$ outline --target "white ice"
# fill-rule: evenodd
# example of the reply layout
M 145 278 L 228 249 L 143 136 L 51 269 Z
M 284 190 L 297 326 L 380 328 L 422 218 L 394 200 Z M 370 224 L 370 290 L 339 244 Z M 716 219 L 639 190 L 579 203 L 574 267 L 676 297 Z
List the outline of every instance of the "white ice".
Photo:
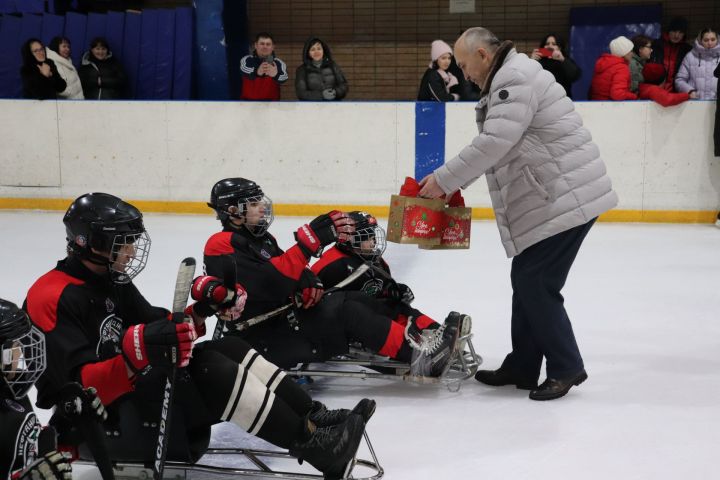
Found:
M 390 480 L 470 478 L 475 479 L 717 479 L 720 438 L 720 229 L 707 225 L 599 224 L 591 230 L 573 268 L 563 293 L 590 379 L 561 399 L 548 402 L 529 401 L 526 390 L 486 387 L 470 379 L 457 394 L 440 388 L 382 381 L 327 380 L 315 382 L 312 395 L 333 407 L 351 407 L 362 397 L 376 398 L 379 407 L 367 428 L 386 475 Z M 472 249 L 464 251 L 424 251 L 409 245 L 389 244 L 386 256 L 397 279 L 412 286 L 417 298 L 415 306 L 441 321 L 451 309 L 472 314 L 475 349 L 485 358 L 484 368 L 497 368 L 510 346 L 510 261 L 505 258 L 494 222 L 478 221 L 472 225 Z M 65 235 L 61 213 L 10 212 L 0 212 L 0 266 L 0 297 L 21 303 L 30 284 L 63 257 Z M 153 241 L 149 264 L 135 282 L 152 304 L 169 306 L 178 262 L 187 255 L 201 259 L 204 242 L 219 226 L 211 216 L 146 215 L 146 225 Z M 293 230 L 307 219 L 277 218 L 272 228 L 281 245 L 289 246 Z M 228 426 L 214 429 L 213 444 L 245 446 L 248 440 Z M 40 412 L 44 422 L 49 412 Z

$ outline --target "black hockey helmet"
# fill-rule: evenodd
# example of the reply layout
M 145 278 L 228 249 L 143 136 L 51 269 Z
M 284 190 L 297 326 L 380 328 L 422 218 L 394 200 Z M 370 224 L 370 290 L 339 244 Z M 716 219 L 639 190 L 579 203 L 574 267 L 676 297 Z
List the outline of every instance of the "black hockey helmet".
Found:
M 220 180 L 214 185 L 211 192 L 210 201 L 207 205 L 216 211 L 217 217 L 225 227 L 229 226 L 236 227 L 229 221 L 231 217 L 244 220 L 243 226 L 254 235 L 261 236 L 268 230 L 274 219 L 272 202 L 264 193 L 258 184 L 245 178 L 236 177 Z M 261 204 L 261 213 L 256 220 L 249 221 L 246 217 L 250 204 Z M 237 211 L 232 213 L 228 211 L 230 207 L 237 207 Z
M 98 265 L 107 265 L 112 279 L 116 283 L 128 283 L 143 270 L 146 264 L 151 242 L 143 224 L 142 213 L 135 207 L 112 195 L 104 193 L 89 193 L 79 197 L 69 207 L 63 219 L 65 225 L 69 252 Z
M 30 320 L 26 313 L 11 302 L 0 299 L 0 362 L 2 373 L 2 380 L 0 384 L 0 396 L 6 398 L 10 397 L 17 400 L 25 396 L 34 383 L 44 371 L 46 366 L 46 353 L 43 333 L 31 324 Z
M 354 253 L 366 260 L 373 261 L 382 256 L 386 247 L 386 242 L 385 231 L 378 223 L 376 218 L 367 212 L 357 211 L 348 212 L 348 216 L 355 221 L 355 232 L 351 241 L 347 242 L 337 243 L 338 248 L 348 253 Z

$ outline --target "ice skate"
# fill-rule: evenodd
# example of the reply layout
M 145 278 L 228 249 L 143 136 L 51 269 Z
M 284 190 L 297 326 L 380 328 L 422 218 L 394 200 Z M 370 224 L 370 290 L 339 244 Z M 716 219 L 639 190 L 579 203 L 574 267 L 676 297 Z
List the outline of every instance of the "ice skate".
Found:
M 310 420 L 318 427 L 325 427 L 339 424 L 343 422 L 352 414 L 357 414 L 361 416 L 366 424 L 375 412 L 376 402 L 370 399 L 364 398 L 351 410 L 347 409 L 336 409 L 330 410 L 322 403 L 318 401 L 313 401 L 313 405 L 309 415 Z
M 425 330 L 422 334 L 422 341 L 418 343 L 419 348 L 414 348 L 411 363 L 411 373 L 414 375 L 430 377 L 441 377 L 448 369 L 459 348 L 459 338 L 460 328 L 464 328 L 466 323 L 464 319 L 468 317 L 452 311 L 441 326 L 435 330 Z

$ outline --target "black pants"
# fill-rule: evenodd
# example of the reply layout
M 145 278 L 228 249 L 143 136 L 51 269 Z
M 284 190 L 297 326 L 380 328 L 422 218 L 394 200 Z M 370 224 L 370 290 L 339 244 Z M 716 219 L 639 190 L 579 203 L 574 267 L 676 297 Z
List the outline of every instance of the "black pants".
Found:
M 511 281 L 513 290 L 511 327 L 512 351 L 505 359 L 503 367 L 511 369 L 524 379 L 534 381 L 539 378 L 542 359 L 546 358 L 547 376 L 551 378 L 563 378 L 579 372 L 585 367 L 564 305 L 564 299 L 560 292 L 564 285 L 573 262 L 584 239 L 596 219 L 558 234 L 529 247 L 512 260 Z

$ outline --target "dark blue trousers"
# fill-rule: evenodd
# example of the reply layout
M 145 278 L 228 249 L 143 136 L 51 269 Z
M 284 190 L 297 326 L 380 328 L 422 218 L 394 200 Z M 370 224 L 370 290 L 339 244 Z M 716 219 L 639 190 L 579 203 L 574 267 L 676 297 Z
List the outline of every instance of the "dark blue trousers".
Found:
M 512 350 L 503 363 L 503 367 L 509 369 L 522 378 L 533 382 L 539 378 L 542 360 L 545 356 L 547 376 L 556 379 L 571 376 L 582 371 L 584 364 L 564 304 L 564 299 L 560 292 L 564 285 L 573 262 L 584 239 L 596 219 L 548 238 L 528 248 L 512 259 L 511 282 L 513 290 L 511 328 Z

